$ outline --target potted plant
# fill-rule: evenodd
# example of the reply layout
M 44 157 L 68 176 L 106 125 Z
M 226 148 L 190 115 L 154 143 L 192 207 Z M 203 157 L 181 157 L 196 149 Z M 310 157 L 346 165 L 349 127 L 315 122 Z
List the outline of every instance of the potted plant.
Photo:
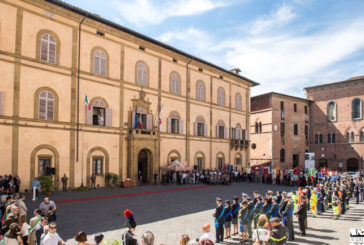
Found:
M 111 181 L 115 189 L 116 189 L 116 186 L 117 188 L 119 178 L 117 174 L 112 174 L 112 178 Z
M 110 186 L 110 182 L 112 178 L 112 174 L 110 173 L 106 173 L 105 176 L 105 186 Z
M 39 176 L 38 179 L 39 180 L 42 192 L 47 194 L 50 195 L 52 187 L 53 187 L 53 181 L 52 177 L 48 176 Z

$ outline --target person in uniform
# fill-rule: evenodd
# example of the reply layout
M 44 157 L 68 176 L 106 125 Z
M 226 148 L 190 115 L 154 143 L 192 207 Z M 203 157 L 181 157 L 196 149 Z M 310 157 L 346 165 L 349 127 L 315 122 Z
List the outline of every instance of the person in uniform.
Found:
M 129 210 L 127 208 L 124 212 L 125 217 L 128 221 L 125 223 L 125 227 L 128 227 L 128 230 L 123 233 L 122 238 L 123 245 L 138 245 L 137 239 L 135 238 L 135 234 L 133 233 L 136 229 L 136 222 L 135 222 L 133 213 Z
M 225 237 L 225 239 L 231 238 L 231 231 L 232 213 L 232 208 L 231 204 L 229 200 L 226 200 L 225 203 L 225 210 L 223 215 L 224 219 Z
M 295 209 L 294 207 L 294 213 L 296 213 L 298 208 L 298 197 L 294 189 L 291 193 L 292 195 L 291 194 L 292 201 L 294 205 Z
M 263 205 L 264 205 L 262 199 L 262 198 L 260 195 L 256 197 L 256 203 L 254 207 L 254 228 L 257 229 L 257 223 L 260 215 L 262 211 Z
M 222 204 L 222 199 L 220 198 L 216 198 L 216 202 L 217 206 L 215 212 L 213 216 L 215 217 L 216 238 L 215 244 L 216 243 L 218 243 L 223 242 L 224 238 L 224 219 L 223 215 L 224 215 L 225 208 Z
M 269 219 L 269 214 L 270 206 L 268 202 L 269 200 L 266 196 L 263 200 L 263 206 L 261 212 L 263 214 Z
M 61 179 L 63 186 L 63 191 L 67 191 L 68 178 L 65 173 L 64 175 Z
M 297 211 L 299 226 L 301 233 L 302 236 L 305 236 L 306 234 L 305 219 L 307 219 L 307 206 L 304 195 L 301 195 L 301 203 L 298 208 Z
M 242 204 L 242 208 L 239 216 L 241 220 L 240 221 L 240 229 L 242 233 L 242 238 L 240 242 L 244 242 L 247 241 L 248 237 L 248 218 L 249 212 L 248 207 L 248 203 L 247 201 L 243 201 Z
M 279 214 L 280 208 L 280 207 L 278 203 L 278 197 L 273 197 L 272 200 L 272 205 L 269 211 L 269 217 L 272 218 L 276 217 L 280 218 L 280 212 Z
M 316 217 L 317 215 L 317 196 L 315 191 L 313 191 L 311 195 L 311 201 L 310 199 L 312 214 L 313 212 L 313 217 Z
M 334 215 L 333 219 L 337 219 L 336 220 L 340 217 L 340 210 L 339 212 L 340 205 L 340 201 L 338 188 L 336 186 L 334 193 L 333 192 L 332 202 L 332 206 Z
M 253 211 L 254 213 L 254 205 L 251 197 L 249 195 L 247 198 L 248 203 L 248 207 L 247 207 L 249 211 L 248 218 L 247 217 L 248 221 L 248 237 L 251 238 L 252 236 L 253 231 L 252 230 L 252 224 L 254 215 Z
M 281 223 L 280 218 L 276 217 L 275 217 L 271 219 L 270 220 L 270 221 L 272 225 L 272 230 L 270 234 L 269 244 L 272 245 L 282 245 L 286 244 L 286 238 L 287 240 L 286 232 L 286 228 Z
M 97 174 L 93 173 L 90 178 L 91 180 L 91 189 L 96 189 L 96 175 Z
M 239 198 L 236 196 L 234 197 L 233 198 L 232 213 L 232 217 L 233 231 L 232 235 L 238 235 L 239 231 L 238 230 L 238 218 L 240 206 L 239 202 Z
M 293 219 L 294 205 L 292 201 L 290 196 L 287 196 L 284 201 L 286 202 L 286 204 L 284 210 L 282 211 L 283 221 L 287 231 L 288 239 L 290 241 L 294 240 L 294 232 Z
M 341 214 L 344 215 L 346 211 L 346 203 L 347 193 L 344 185 L 341 185 L 341 190 L 340 188 L 341 196 Z

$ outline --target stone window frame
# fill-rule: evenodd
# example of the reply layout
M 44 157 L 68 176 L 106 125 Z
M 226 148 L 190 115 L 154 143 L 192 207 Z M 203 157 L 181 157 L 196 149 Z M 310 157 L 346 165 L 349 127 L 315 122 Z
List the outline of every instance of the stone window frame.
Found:
M 107 115 L 106 114 L 106 109 L 110 108 L 109 107 L 109 106 L 106 100 L 102 97 L 96 96 L 91 99 L 90 104 L 92 107 L 92 108 L 96 107 L 104 109 L 104 125 L 97 125 L 91 124 L 94 126 L 102 126 L 102 127 L 106 126 Z M 100 106 L 96 106 L 95 103 L 99 101 L 102 101 L 100 102 L 104 103 L 104 107 Z M 93 111 L 92 112 L 93 114 Z
M 217 104 L 220 106 L 225 106 L 226 104 L 225 93 L 225 89 L 223 87 L 219 87 L 217 91 Z
M 215 138 L 223 139 L 228 137 L 228 135 L 225 135 L 225 131 L 226 131 L 225 129 L 226 125 L 225 127 L 225 122 L 221 119 L 217 122 L 216 126 L 219 127 L 219 134 L 215 136 L 217 137 Z M 220 127 L 224 127 L 224 133 L 223 137 L 220 137 Z
M 237 166 L 236 163 L 236 159 L 238 159 L 239 157 L 240 161 L 240 165 L 239 166 L 242 166 L 242 159 L 243 159 L 241 154 L 242 153 L 238 152 L 236 154 L 235 152 L 234 159 L 234 166 Z
M 171 162 L 170 159 L 171 157 L 176 156 L 178 161 L 181 161 L 181 155 L 179 151 L 175 149 L 172 149 L 167 155 L 167 164 Z
M 182 120 L 180 114 L 176 111 L 171 111 L 168 118 L 171 119 L 170 124 L 171 122 L 170 128 L 171 126 L 171 133 L 176 134 L 181 134 L 181 130 L 182 131 L 180 127 L 180 120 Z M 172 119 L 174 119 L 178 120 L 178 133 L 172 131 L 174 130 L 172 130 L 173 126 Z
M 91 164 L 92 164 L 91 169 L 91 174 L 93 174 L 94 172 L 94 160 L 100 160 L 100 159 L 102 160 L 101 167 L 101 172 L 100 174 L 96 174 L 95 172 L 96 177 L 97 176 L 104 176 L 105 174 L 105 166 L 104 161 L 105 163 L 105 159 L 104 155 L 92 155 L 92 159 Z
M 198 158 L 202 158 L 203 159 L 202 161 L 202 165 L 201 169 L 206 169 L 206 159 L 205 154 L 201 151 L 197 151 L 195 154 L 194 159 L 195 165 L 198 166 L 197 161 Z
M 105 77 L 109 77 L 109 55 L 107 51 L 103 47 L 99 46 L 96 46 L 91 50 L 90 55 L 90 73 L 100 76 Z M 103 52 L 104 52 L 105 56 L 106 56 L 105 69 L 105 75 L 99 74 L 95 72 L 94 68 L 95 56 L 95 52 L 99 50 Z
M 337 122 L 337 103 L 334 101 L 329 101 L 327 104 L 327 115 L 326 115 L 328 123 L 329 122 Z M 334 119 L 330 119 L 329 116 L 330 112 L 329 114 L 329 108 L 330 104 L 333 104 L 334 106 L 333 113 L 331 114 L 333 114 L 335 118 Z
M 140 60 L 136 62 L 135 67 L 135 81 L 136 85 L 143 87 L 149 87 L 150 70 L 148 65 L 144 60 Z M 145 85 L 141 84 L 138 83 L 138 65 L 141 64 L 145 65 L 146 71 L 147 72 L 146 79 L 146 83 Z
M 206 87 L 205 83 L 201 80 L 198 80 L 196 83 L 196 99 L 202 101 L 206 101 Z M 203 97 L 202 99 L 199 93 L 199 84 L 203 85 L 202 86 L 201 88 L 203 89 Z
M 34 119 L 40 120 L 51 121 L 58 121 L 58 109 L 59 97 L 55 90 L 49 87 L 40 87 L 35 91 L 34 98 Z M 53 120 L 41 119 L 39 119 L 39 98 L 41 93 L 46 91 L 49 92 L 53 95 L 54 99 L 54 102 L 53 107 L 54 105 L 53 112 Z
M 60 63 L 60 49 L 61 43 L 58 35 L 54 32 L 48 29 L 43 29 L 39 31 L 38 32 L 36 38 L 36 59 L 42 62 L 59 65 Z M 50 62 L 43 60 L 41 60 L 41 54 L 40 56 L 41 48 L 41 39 L 44 34 L 50 34 L 56 41 L 56 56 L 55 63 Z
M 53 165 L 55 165 L 54 160 L 54 156 L 50 154 L 38 154 L 40 155 L 36 155 L 37 159 L 35 171 L 36 171 L 35 174 L 36 172 L 35 176 L 46 176 L 48 175 L 39 175 L 39 167 L 40 169 L 39 163 L 41 159 L 49 159 L 50 161 L 50 168 L 56 167 Z M 43 169 L 43 173 L 45 170 L 46 169 Z M 52 173 L 51 175 L 48 176 L 53 177 L 52 176 Z
M 201 136 L 198 135 L 198 124 L 197 127 L 197 135 L 194 136 L 205 137 L 208 135 L 205 135 L 205 127 L 206 125 L 207 126 L 206 122 L 203 116 L 200 115 L 196 117 L 196 119 L 195 123 L 202 123 L 204 126 L 204 128 L 203 135 Z
M 220 153 L 219 151 L 216 155 L 216 169 L 219 169 L 218 163 L 218 159 L 220 158 L 224 159 L 222 161 L 222 168 L 224 167 L 225 163 L 225 155 L 224 153 L 220 151 Z
M 351 109 L 352 107 L 352 120 L 362 120 L 363 118 L 363 113 L 362 100 L 359 98 L 357 97 L 353 99 L 351 105 L 352 103 Z M 359 101 L 359 117 L 355 118 L 354 117 L 354 105 L 355 101 Z
M 240 93 L 239 92 L 235 94 L 235 109 L 238 110 L 242 110 L 242 97 Z M 239 104 L 238 101 L 238 97 L 239 99 Z
M 175 71 L 172 71 L 170 74 L 169 79 L 170 83 L 169 81 L 169 91 L 173 94 L 181 95 L 181 77 L 179 73 Z M 174 82 L 172 78 L 173 74 L 174 76 L 175 74 L 178 79 L 178 87 L 177 91 L 173 90 L 175 89 L 173 85 L 173 81 Z

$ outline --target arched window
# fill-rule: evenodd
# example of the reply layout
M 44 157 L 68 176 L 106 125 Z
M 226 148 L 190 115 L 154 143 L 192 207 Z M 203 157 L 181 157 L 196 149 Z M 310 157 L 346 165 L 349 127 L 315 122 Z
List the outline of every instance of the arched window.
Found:
M 285 162 L 285 151 L 286 150 L 282 149 L 280 151 L 280 162 Z
M 333 122 L 336 121 L 336 116 L 337 112 L 336 107 L 336 103 L 333 101 L 332 101 L 328 103 L 327 108 L 327 119 L 329 122 Z
M 170 92 L 176 94 L 180 94 L 180 78 L 178 74 L 176 72 L 172 72 L 170 76 Z
M 47 33 L 46 33 L 41 36 L 40 51 L 40 60 L 55 64 L 56 62 L 56 44 L 57 46 L 56 40 L 51 34 Z
M 327 139 L 329 144 L 333 143 L 332 142 L 331 134 L 329 132 L 328 137 Z
M 362 119 L 362 102 L 359 98 L 355 98 L 352 102 L 352 119 L 354 120 L 358 119 Z
M 196 97 L 198 100 L 205 101 L 205 86 L 203 82 L 202 81 L 198 81 L 196 87 L 197 87 L 196 90 Z
M 241 95 L 238 93 L 237 95 L 236 93 L 235 100 L 235 109 L 240 110 L 242 109 L 241 99 Z
M 102 50 L 98 49 L 94 51 L 93 56 L 93 72 L 98 75 L 105 76 L 106 76 L 107 66 L 107 58 L 106 53 Z
M 319 144 L 319 138 L 318 134 L 315 134 L 315 144 Z
M 136 77 L 137 85 L 143 86 L 147 86 L 148 84 L 148 69 L 147 65 L 143 62 L 138 62 L 136 66 Z
M 255 124 L 255 133 L 259 133 L 259 124 L 257 121 Z
M 355 142 L 355 137 L 354 132 L 351 132 L 351 140 L 350 138 L 351 142 Z
M 322 144 L 323 144 L 323 135 L 321 134 L 319 134 L 319 143 Z
M 331 139 L 332 143 L 336 143 L 336 136 L 334 132 L 331 137 Z
M 207 134 L 207 124 L 205 124 L 205 120 L 200 115 L 198 118 L 197 116 L 196 122 L 194 124 L 194 135 L 199 136 L 207 136 L 208 132 Z
M 350 143 L 350 133 L 348 132 L 347 131 L 346 136 L 347 142 Z
M 258 130 L 260 134 L 262 131 L 262 124 L 263 123 L 259 122 L 259 130 Z
M 223 88 L 219 88 L 218 91 L 218 105 L 225 106 L 225 92 Z
M 364 131 L 362 131 L 364 130 L 360 131 L 360 142 L 364 142 Z
M 223 121 L 221 120 L 217 123 L 216 130 L 216 137 L 219 138 L 225 138 L 229 137 L 227 135 L 227 130 Z
M 54 112 L 55 100 L 54 96 L 51 92 L 47 91 L 44 91 L 39 94 L 38 114 L 38 118 L 44 120 L 54 120 Z
M 179 114 L 175 112 L 172 112 L 167 120 L 167 132 L 170 133 L 179 134 L 183 134 L 183 120 L 181 120 Z

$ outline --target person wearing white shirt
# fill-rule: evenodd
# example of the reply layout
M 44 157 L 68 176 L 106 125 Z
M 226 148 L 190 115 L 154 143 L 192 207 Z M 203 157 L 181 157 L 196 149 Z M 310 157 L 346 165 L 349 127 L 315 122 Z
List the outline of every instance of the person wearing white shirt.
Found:
M 55 222 L 51 222 L 48 227 L 48 231 L 47 234 L 44 235 L 41 240 L 40 245 L 58 245 L 60 244 L 65 245 L 65 244 L 56 231 L 56 224 Z
M 210 240 L 212 242 L 214 241 L 214 237 L 212 233 L 210 231 L 210 226 L 209 224 L 205 224 L 202 228 L 203 232 L 203 235 L 199 238 L 199 242 L 203 241 L 204 240 Z

